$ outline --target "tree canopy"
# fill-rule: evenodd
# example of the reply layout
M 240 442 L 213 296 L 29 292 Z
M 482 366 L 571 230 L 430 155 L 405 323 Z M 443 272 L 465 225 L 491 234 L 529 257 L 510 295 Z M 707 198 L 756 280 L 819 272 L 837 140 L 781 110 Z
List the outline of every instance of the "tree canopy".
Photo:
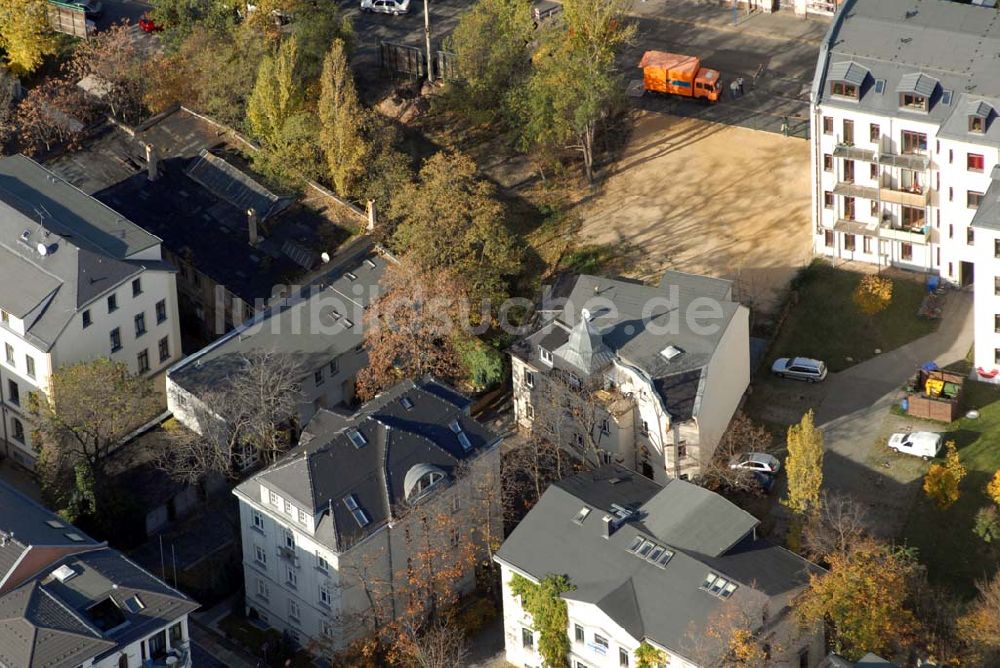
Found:
M 48 4 L 46 0 L 0 0 L 0 48 L 5 52 L 7 64 L 18 74 L 28 74 L 38 69 L 46 56 L 55 54 L 58 49 L 58 40 L 49 26 L 47 12 Z
M 505 227 L 502 206 L 495 198 L 493 186 L 478 176 L 475 163 L 462 153 L 440 152 L 428 159 L 420 170 L 417 182 L 404 185 L 394 199 L 392 215 L 401 221 L 393 236 L 393 245 L 408 256 L 423 271 L 449 271 L 466 286 L 469 297 L 477 302 L 488 298 L 497 306 L 507 295 L 507 282 L 520 268 L 521 251 L 513 234 Z
M 369 147 L 363 134 L 366 113 L 360 103 L 356 91 L 352 73 L 349 66 L 344 42 L 338 39 L 333 42 L 323 62 L 318 105 L 318 114 L 320 121 L 320 140 L 334 189 L 342 196 L 349 196 L 355 192 L 366 167 L 366 159 Z

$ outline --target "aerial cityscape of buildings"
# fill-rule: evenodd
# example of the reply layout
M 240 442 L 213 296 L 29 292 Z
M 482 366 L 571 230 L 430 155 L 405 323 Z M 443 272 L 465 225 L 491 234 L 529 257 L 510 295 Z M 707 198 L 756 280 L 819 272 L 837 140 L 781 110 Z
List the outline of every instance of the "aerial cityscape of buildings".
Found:
M 0 668 L 372 668 L 818 668 L 1000 665 L 1000 182 L 1000 11 L 995 0 L 687 0 L 631 5 L 623 0 L 480 0 L 230 3 L 219 0 L 0 0 L 0 633 Z

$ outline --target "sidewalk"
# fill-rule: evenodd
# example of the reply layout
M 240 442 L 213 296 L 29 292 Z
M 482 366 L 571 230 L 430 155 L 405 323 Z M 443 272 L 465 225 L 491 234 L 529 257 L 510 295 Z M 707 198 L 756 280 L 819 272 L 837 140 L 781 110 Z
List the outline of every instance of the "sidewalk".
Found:
M 857 411 L 865 410 L 878 403 L 889 393 L 901 387 L 924 362 L 934 361 L 942 367 L 965 358 L 973 343 L 973 295 L 966 291 L 952 291 L 948 293 L 940 325 L 936 331 L 912 342 L 830 376 L 825 384 L 826 397 L 816 410 L 816 424 L 828 426 L 849 416 Z
M 791 41 L 818 45 L 827 33 L 831 22 L 829 18 L 812 16 L 808 18 L 799 17 L 790 12 L 782 11 L 769 14 L 757 12 L 748 15 L 744 6 L 737 9 L 735 26 L 733 20 L 733 11 L 731 7 L 724 7 L 716 0 L 644 0 L 632 5 L 632 15 L 685 24 L 697 28 L 744 34 L 761 38 L 785 42 Z
M 198 619 L 192 618 L 189 624 L 189 630 L 192 641 L 213 658 L 228 668 L 257 668 L 257 660 L 249 654 L 234 644 L 205 626 Z

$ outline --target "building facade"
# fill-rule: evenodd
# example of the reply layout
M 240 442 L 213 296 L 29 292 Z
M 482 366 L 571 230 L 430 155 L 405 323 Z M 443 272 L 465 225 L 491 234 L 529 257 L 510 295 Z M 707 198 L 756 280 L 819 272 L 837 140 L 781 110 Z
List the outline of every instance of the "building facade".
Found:
M 0 339 L 4 350 L 0 359 L 0 391 L 4 418 L 3 433 L 8 457 L 29 468 L 35 460 L 26 414 L 31 393 L 47 393 L 52 372 L 63 365 L 105 357 L 124 363 L 131 372 L 157 378 L 180 357 L 180 333 L 174 271 L 162 258 L 160 241 L 23 155 L 0 159 L 0 269 L 6 274 L 0 294 Z
M 1000 69 L 993 60 L 980 54 L 1000 51 L 1000 27 L 995 23 L 996 10 L 941 0 L 848 0 L 839 10 L 822 47 L 812 90 L 812 139 L 813 213 L 815 253 L 835 260 L 856 261 L 938 274 L 942 280 L 957 286 L 975 285 L 975 363 L 984 378 L 995 378 L 1000 367 L 1000 303 L 997 299 L 1000 251 L 993 247 L 1000 227 L 996 210 L 985 206 L 1000 158 Z
M 25 668 L 38 665 L 53 668 L 132 668 L 163 667 L 188 668 L 192 667 L 188 615 L 199 606 L 111 548 L 86 535 L 0 481 L 0 668 Z
M 520 429 L 603 461 L 614 461 L 633 467 L 656 481 L 697 475 L 703 462 L 710 460 L 749 383 L 749 312 L 732 299 L 732 283 L 724 280 L 668 271 L 656 287 L 592 276 L 578 277 L 567 299 L 555 309 L 544 309 L 541 327 L 511 348 L 515 416 Z
M 355 403 L 355 377 L 368 363 L 364 347 L 363 319 L 366 307 L 380 294 L 380 280 L 393 258 L 363 238 L 332 261 L 326 273 L 288 298 L 273 304 L 262 313 L 201 350 L 183 359 L 167 372 L 167 407 L 181 423 L 197 433 L 204 433 L 205 421 L 222 419 L 210 406 L 212 394 L 224 386 L 227 377 L 250 356 L 257 354 L 275 355 L 282 363 L 294 365 L 301 376 L 295 414 L 288 417 L 295 430 L 308 422 L 318 410 Z
M 567 605 L 568 665 L 572 668 L 621 668 L 639 665 L 637 651 L 644 644 L 660 651 L 663 665 L 679 668 L 715 666 L 725 646 L 711 638 L 746 628 L 774 650 L 770 665 L 815 668 L 825 655 L 821 630 L 801 631 L 788 603 L 809 584 L 809 574 L 821 569 L 790 552 L 756 537 L 757 519 L 717 495 L 678 478 L 662 486 L 624 467 L 610 465 L 554 483 L 503 544 L 495 558 L 501 568 L 506 660 L 514 666 L 539 668 L 546 664 L 539 652 L 539 632 L 517 593 L 525 581 L 534 585 L 552 573 L 565 574 L 569 588 L 560 595 Z
M 301 646 L 328 654 L 342 651 L 353 641 L 401 619 L 421 614 L 430 600 L 445 601 L 474 587 L 475 562 L 482 559 L 486 543 L 501 537 L 499 507 L 499 438 L 469 416 L 469 401 L 434 380 L 403 381 L 349 415 L 320 410 L 305 429 L 299 446 L 280 461 L 237 487 L 243 545 L 247 613 L 288 634 Z

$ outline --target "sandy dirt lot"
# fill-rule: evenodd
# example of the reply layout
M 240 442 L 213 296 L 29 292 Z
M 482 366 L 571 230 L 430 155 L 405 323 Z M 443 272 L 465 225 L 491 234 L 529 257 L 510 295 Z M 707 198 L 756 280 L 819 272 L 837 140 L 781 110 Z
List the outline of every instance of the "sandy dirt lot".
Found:
M 651 280 L 668 268 L 736 279 L 741 299 L 764 312 L 771 310 L 795 271 L 811 257 L 809 147 L 806 140 L 672 116 L 642 114 L 621 159 L 611 169 L 600 191 L 578 205 L 576 212 L 582 221 L 580 243 L 619 245 L 634 255 L 633 276 Z

